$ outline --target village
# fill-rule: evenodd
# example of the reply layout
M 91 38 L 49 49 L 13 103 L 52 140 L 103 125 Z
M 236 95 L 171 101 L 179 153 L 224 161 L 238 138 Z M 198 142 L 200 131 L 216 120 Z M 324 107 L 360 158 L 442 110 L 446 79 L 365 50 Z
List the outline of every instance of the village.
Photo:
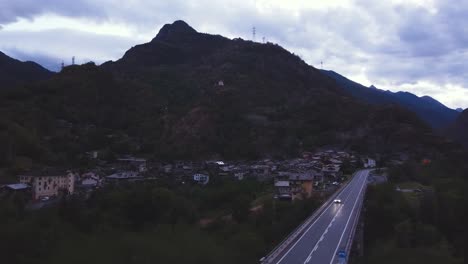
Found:
M 316 152 L 304 152 L 301 157 L 285 160 L 273 160 L 267 159 L 255 161 L 231 161 L 213 160 L 198 162 L 190 161 L 160 162 L 129 156 L 119 158 L 112 162 L 100 161 L 100 165 L 93 169 L 85 171 L 53 168 L 46 168 L 18 175 L 18 183 L 4 185 L 1 189 L 3 193 L 16 192 L 26 193 L 26 197 L 30 197 L 30 203 L 46 203 L 55 201 L 60 197 L 71 195 L 78 195 L 87 197 L 93 192 L 108 185 L 144 181 L 169 181 L 173 184 L 180 185 L 190 184 L 203 186 L 219 179 L 241 181 L 247 179 L 270 183 L 272 184 L 273 195 L 275 199 L 290 200 L 309 198 L 315 191 L 332 190 L 338 186 L 350 176 L 357 168 L 366 167 L 376 167 L 375 160 L 365 157 L 361 157 L 355 153 L 335 150 L 324 150 Z M 97 153 L 89 153 L 89 159 L 98 159 Z

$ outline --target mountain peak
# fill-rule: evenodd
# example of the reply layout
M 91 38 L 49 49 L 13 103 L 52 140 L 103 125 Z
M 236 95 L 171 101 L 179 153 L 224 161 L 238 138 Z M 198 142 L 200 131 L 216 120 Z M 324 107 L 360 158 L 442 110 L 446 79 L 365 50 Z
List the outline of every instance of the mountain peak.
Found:
M 449 108 L 437 100 L 431 97 L 426 95 L 426 96 L 419 97 L 423 100 L 428 103 L 431 103 L 429 104 L 440 106 L 438 107 Z
M 157 35 L 153 40 L 166 41 L 174 37 L 189 34 L 197 33 L 197 31 L 190 26 L 190 25 L 185 22 L 181 20 L 178 20 L 171 24 L 165 24 L 161 29 Z

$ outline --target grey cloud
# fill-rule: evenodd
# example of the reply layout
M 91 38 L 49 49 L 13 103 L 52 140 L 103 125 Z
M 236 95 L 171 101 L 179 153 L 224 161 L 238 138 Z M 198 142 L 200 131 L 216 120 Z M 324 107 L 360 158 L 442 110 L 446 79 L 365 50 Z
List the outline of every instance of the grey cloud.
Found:
M 21 17 L 31 19 L 41 14 L 53 13 L 69 17 L 82 17 L 95 21 L 118 22 L 129 26 L 139 34 L 154 36 L 162 25 L 178 19 L 184 19 L 199 31 L 226 35 L 233 37 L 251 38 L 251 26 L 256 25 L 258 42 L 264 36 L 269 40 L 277 43 L 300 55 L 310 63 L 316 65 L 321 61 L 335 70 L 346 75 L 354 75 L 365 74 L 370 81 L 377 83 L 391 83 L 397 86 L 425 81 L 438 85 L 453 84 L 468 88 L 468 67 L 466 63 L 468 56 L 468 4 L 461 1 L 454 3 L 442 0 L 435 0 L 436 14 L 423 7 L 409 4 L 395 5 L 389 1 L 355 0 L 351 7 L 336 7 L 325 9 L 304 9 L 294 16 L 279 8 L 265 12 L 256 8 L 254 1 L 237 1 L 185 0 L 161 1 L 139 0 L 127 1 L 105 0 L 98 1 L 84 0 L 71 1 L 53 0 L 36 1 L 32 0 L 0 0 L 0 24 L 7 24 Z M 10 48 L 25 49 L 29 54 L 40 53 L 53 58 L 76 56 L 80 58 L 90 58 L 98 62 L 121 57 L 125 51 L 132 46 L 149 40 L 133 39 L 71 31 L 18 32 L 14 33 L 3 30 L 0 34 L 0 49 Z M 75 39 L 81 39 L 78 46 Z
M 402 6 L 393 6 L 386 1 L 359 0 L 356 7 L 345 11 L 355 19 L 347 25 L 340 25 L 328 36 L 334 41 L 336 45 L 319 47 L 323 50 L 339 51 L 321 53 L 329 56 L 328 59 L 334 59 L 331 55 L 340 57 L 341 65 L 335 64 L 337 71 L 354 73 L 358 63 L 363 63 L 366 70 L 367 78 L 374 82 L 388 83 L 390 79 L 395 86 L 426 81 L 439 85 L 452 84 L 468 88 L 468 66 L 465 62 L 468 58 L 467 32 L 468 26 L 468 18 L 465 14 L 468 10 L 468 4 L 461 3 L 457 6 L 445 1 L 436 2 L 437 13 L 432 13 L 422 7 Z M 339 15 L 335 12 L 333 17 L 340 17 L 341 22 L 347 21 L 347 16 Z M 363 58 L 358 62 L 356 53 L 363 53 Z M 345 38 L 348 45 L 341 45 L 339 40 Z M 360 33 L 354 35 L 356 31 Z
M 43 0 L 39 1 L 33 0 L 0 0 L 0 24 L 6 24 L 14 22 L 21 18 L 32 19 L 37 16 L 47 13 L 53 13 L 64 16 L 73 17 L 91 17 L 105 19 L 104 7 L 91 0 L 75 0 L 71 1 L 53 0 Z
M 32 53 L 24 52 L 23 50 L 19 50 L 14 48 L 10 49 L 7 49 L 3 51 L 9 56 L 22 61 L 31 61 L 35 62 L 48 69 L 56 72 L 60 70 L 61 64 L 61 58 L 55 57 L 48 55 L 40 53 Z
M 436 57 L 424 57 L 406 58 L 406 59 L 384 55 L 379 56 L 370 63 L 369 77 L 375 80 L 382 81 L 386 79 L 391 80 L 397 85 L 410 84 L 421 81 L 425 81 L 440 85 L 449 83 L 466 87 L 468 83 L 468 66 L 465 62 L 468 58 L 467 54 L 448 54 L 448 55 Z
M 52 70 L 56 70 L 63 60 L 66 64 L 70 63 L 72 56 L 76 56 L 77 63 L 84 63 L 90 61 L 101 63 L 105 61 L 119 59 L 127 49 L 139 43 L 143 40 L 90 33 L 86 32 L 58 29 L 38 32 L 28 31 L 0 31 L 0 49 L 8 53 L 12 54 L 16 57 L 23 60 L 32 60 L 37 62 Z

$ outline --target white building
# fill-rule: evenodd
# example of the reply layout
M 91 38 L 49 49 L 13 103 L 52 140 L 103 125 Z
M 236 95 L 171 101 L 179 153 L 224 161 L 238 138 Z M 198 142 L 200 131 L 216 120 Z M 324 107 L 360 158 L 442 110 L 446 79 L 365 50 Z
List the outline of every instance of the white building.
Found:
M 376 166 L 376 161 L 373 159 L 367 158 L 369 159 L 364 159 L 364 167 L 367 168 L 375 168 Z
M 101 183 L 101 179 L 96 173 L 92 172 L 87 172 L 89 173 L 82 174 L 77 184 L 81 186 L 83 188 L 93 188 L 98 187 Z
M 206 185 L 209 181 L 209 176 L 205 174 L 202 174 L 198 173 L 193 175 L 193 179 L 194 181 L 199 183 L 200 184 Z
M 58 196 L 61 191 L 68 194 L 73 194 L 75 186 L 74 187 L 75 179 L 75 174 L 69 171 L 65 172 L 54 172 L 45 170 L 40 172 L 21 175 L 19 177 L 20 182 L 31 186 L 32 190 L 33 199 L 36 200 L 45 197 Z
M 85 178 L 87 179 L 83 179 L 81 182 L 82 187 L 87 188 L 93 188 L 98 186 L 99 182 L 98 180 L 91 178 Z

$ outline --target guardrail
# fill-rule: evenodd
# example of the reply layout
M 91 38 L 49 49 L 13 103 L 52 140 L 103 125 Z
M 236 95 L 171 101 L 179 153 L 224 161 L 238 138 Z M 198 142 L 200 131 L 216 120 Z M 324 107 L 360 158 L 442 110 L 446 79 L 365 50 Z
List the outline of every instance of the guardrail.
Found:
M 334 193 L 309 217 L 295 229 L 284 239 L 267 255 L 261 259 L 260 258 L 260 263 L 265 264 L 269 264 L 279 256 L 292 242 L 296 240 L 298 236 L 302 234 L 304 230 L 308 227 L 310 223 L 316 219 L 325 209 L 348 185 L 352 181 L 350 180 L 344 185 L 343 185 Z M 357 172 L 355 172 L 352 177 L 353 180 Z
M 344 264 L 347 264 L 349 259 L 351 249 L 354 239 L 355 234 L 357 227 L 357 221 L 359 220 L 361 213 L 362 208 L 364 201 L 365 194 L 367 190 L 367 186 L 368 176 L 366 179 L 366 185 L 365 189 L 361 194 L 359 198 L 360 200 L 358 206 L 358 210 L 354 219 L 353 222 L 352 228 L 346 243 L 345 252 L 346 252 L 348 257 L 345 260 Z

